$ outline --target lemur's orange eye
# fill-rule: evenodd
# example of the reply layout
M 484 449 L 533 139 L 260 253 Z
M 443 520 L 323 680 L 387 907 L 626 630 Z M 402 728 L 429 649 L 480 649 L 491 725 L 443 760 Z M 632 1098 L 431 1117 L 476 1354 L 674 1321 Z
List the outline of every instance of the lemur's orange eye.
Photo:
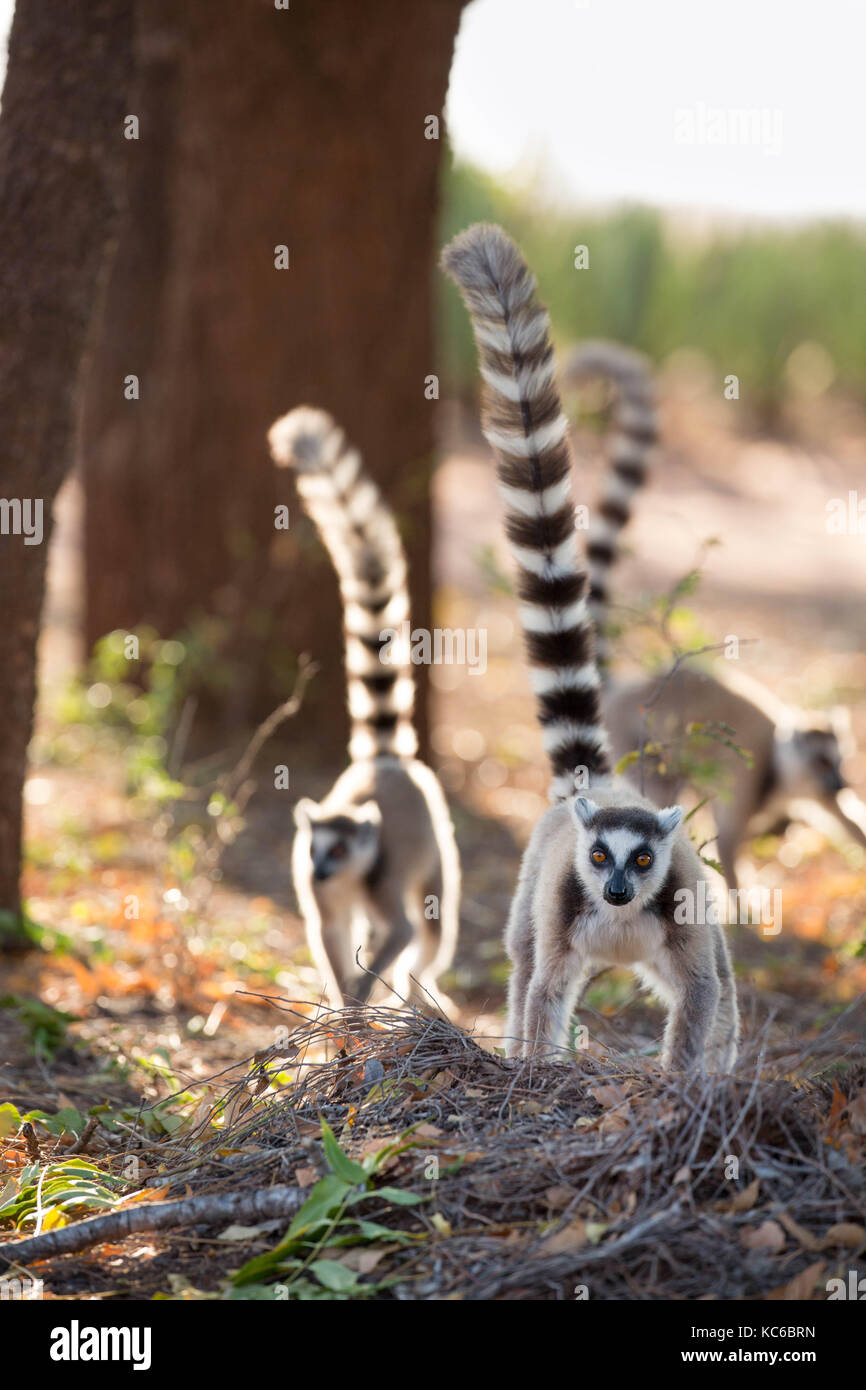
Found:
M 607 856 L 605 852 L 599 849 L 592 850 L 591 856 L 592 862 L 598 865 L 602 865 L 606 862 Z
M 652 862 L 652 856 L 648 853 L 642 853 L 637 855 L 635 861 L 639 868 L 645 869 L 649 867 Z

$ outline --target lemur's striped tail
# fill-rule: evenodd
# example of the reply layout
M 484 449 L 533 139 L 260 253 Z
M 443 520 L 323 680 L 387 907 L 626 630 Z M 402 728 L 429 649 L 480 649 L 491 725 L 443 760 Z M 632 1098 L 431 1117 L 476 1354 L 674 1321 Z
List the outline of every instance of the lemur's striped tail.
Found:
M 343 432 L 326 412 L 301 406 L 274 422 L 268 437 L 274 463 L 296 470 L 298 490 L 337 571 L 343 603 L 348 702 L 351 721 L 350 756 L 354 761 L 384 755 L 411 757 L 418 747 L 412 721 L 414 683 L 403 626 L 409 619 L 406 560 L 394 519 L 375 484 L 363 472 L 360 454 L 348 444 Z
M 592 513 L 587 538 L 587 554 L 589 562 L 589 607 L 596 629 L 596 649 L 599 666 L 604 669 L 609 658 L 604 632 L 605 617 L 609 600 L 608 585 L 609 572 L 617 557 L 619 534 L 630 518 L 633 493 L 645 484 L 652 453 L 658 437 L 656 399 L 651 365 L 640 353 L 615 343 L 600 341 L 587 341 L 576 348 L 567 360 L 563 378 L 566 385 L 579 385 L 587 380 L 600 378 L 612 383 L 614 396 L 607 450 L 608 471 L 600 503 Z
M 576 769 L 585 768 L 590 778 L 609 773 L 608 745 L 599 710 L 599 676 L 594 656 L 593 627 L 586 602 L 586 573 L 579 560 L 571 486 L 571 457 L 567 426 L 555 384 L 548 315 L 535 297 L 535 282 L 515 245 L 498 226 L 477 224 L 456 237 L 443 252 L 442 265 L 458 284 L 472 319 L 484 382 L 482 428 L 496 455 L 499 485 L 506 506 L 506 531 L 516 565 L 520 613 L 545 747 L 553 768 L 552 800 L 573 794 Z

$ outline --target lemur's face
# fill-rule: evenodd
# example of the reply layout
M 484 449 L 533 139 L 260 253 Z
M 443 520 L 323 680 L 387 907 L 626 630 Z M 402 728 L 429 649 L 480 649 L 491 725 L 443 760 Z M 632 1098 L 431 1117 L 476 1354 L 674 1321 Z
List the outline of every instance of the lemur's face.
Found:
M 578 835 L 576 867 L 580 880 L 598 901 L 616 907 L 649 901 L 661 887 L 669 869 L 675 833 L 683 817 L 683 808 L 675 806 L 655 812 L 636 807 L 601 808 L 586 797 L 578 797 L 572 804 Z
M 836 730 L 823 727 L 811 727 L 795 731 L 790 740 L 790 758 L 782 760 L 783 782 L 792 795 L 800 794 L 821 799 L 834 796 L 847 785 L 841 767 L 843 752 Z
M 320 883 L 339 878 L 355 880 L 363 879 L 371 870 L 379 852 L 381 820 L 379 809 L 375 802 L 368 802 L 356 808 L 352 807 L 337 815 L 323 814 L 319 805 L 305 798 L 295 807 L 295 818 L 299 834 L 308 838 L 313 880 Z

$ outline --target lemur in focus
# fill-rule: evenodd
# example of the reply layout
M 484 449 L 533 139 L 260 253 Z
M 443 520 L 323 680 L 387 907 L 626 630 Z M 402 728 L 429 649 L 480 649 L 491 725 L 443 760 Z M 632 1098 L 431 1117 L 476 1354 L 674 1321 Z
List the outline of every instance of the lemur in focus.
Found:
M 292 858 L 293 880 L 305 921 L 308 941 L 332 1007 L 366 1002 L 377 978 L 394 969 L 394 992 L 422 1007 L 449 1002 L 436 993 L 436 978 L 450 965 L 456 945 L 460 888 L 459 859 L 447 803 L 435 773 L 415 757 L 417 741 L 412 721 L 414 686 L 409 651 L 387 634 L 409 618 L 406 559 L 394 519 L 375 484 L 363 471 L 360 456 L 327 413 L 302 406 L 274 423 L 267 437 L 275 464 L 295 469 L 298 490 L 336 569 L 343 603 L 345 653 L 351 733 L 349 748 L 350 764 L 320 804 L 304 797 L 295 807 L 296 832 Z M 367 948 L 367 972 L 359 972 L 355 956 L 359 943 Z
M 724 680 L 684 663 L 664 685 L 660 675 L 606 688 L 605 707 L 615 761 L 649 741 L 665 748 L 665 773 L 649 752 L 625 774 L 655 800 L 666 801 L 680 796 L 685 781 L 676 752 L 692 722 L 734 730 L 737 743 L 752 755 L 752 765 L 720 743 L 718 755 L 725 768 L 727 798 L 713 801 L 720 864 L 729 887 L 737 887 L 735 860 L 740 845 L 752 835 L 782 826 L 795 816 L 828 831 L 836 827 L 861 846 L 866 846 L 866 808 L 846 782 L 840 764 L 852 748 L 849 713 L 840 707 L 826 714 L 789 707 L 756 681 L 731 671 Z M 590 607 L 603 653 L 609 570 L 616 560 L 619 533 L 629 520 L 633 494 L 646 480 L 658 434 L 654 383 L 650 365 L 640 354 L 611 343 L 588 343 L 579 346 L 565 364 L 564 383 L 578 385 L 595 376 L 611 381 L 614 391 L 611 434 L 607 445 L 608 475 L 601 502 L 592 519 L 586 544 L 590 568 Z M 650 722 L 645 724 L 641 711 L 653 700 Z
M 579 558 L 571 486 L 572 464 L 567 425 L 556 386 L 548 316 L 535 296 L 535 282 L 517 248 L 499 227 L 479 224 L 460 234 L 443 251 L 443 266 L 459 286 L 472 320 L 485 387 L 481 426 L 495 453 L 507 535 L 516 567 L 520 613 L 545 750 L 552 764 L 551 806 L 538 821 L 524 856 L 505 936 L 511 963 L 506 1047 L 511 1058 L 567 1050 L 571 1014 L 591 973 L 611 965 L 628 966 L 660 995 L 668 1010 L 662 1059 L 671 1067 L 730 1069 L 737 1054 L 738 1011 L 731 965 L 723 932 L 716 921 L 681 920 L 711 915 L 678 910 L 685 903 L 703 901 L 697 886 L 709 879 L 682 826 L 682 807 L 659 808 L 611 772 L 608 742 L 600 714 L 601 685 L 586 594 L 587 576 Z

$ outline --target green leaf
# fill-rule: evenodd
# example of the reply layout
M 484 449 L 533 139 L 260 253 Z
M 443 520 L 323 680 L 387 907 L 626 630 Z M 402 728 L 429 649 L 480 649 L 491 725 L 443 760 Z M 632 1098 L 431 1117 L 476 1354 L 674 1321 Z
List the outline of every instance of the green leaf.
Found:
M 345 1182 L 353 1186 L 366 1181 L 368 1176 L 367 1170 L 344 1153 L 328 1123 L 323 1119 L 321 1123 L 324 1150 L 326 1159 L 333 1172 Z
M 410 1233 L 398 1230 L 393 1230 L 378 1223 L 364 1220 L 359 1220 L 357 1224 L 361 1237 L 371 1242 L 381 1240 L 402 1245 L 410 1244 L 427 1238 L 426 1232 L 416 1233 Z
M 285 1242 L 273 1250 L 252 1258 L 232 1275 L 231 1282 L 234 1287 L 239 1287 L 256 1282 L 263 1276 L 279 1274 L 291 1269 L 300 1269 L 303 1261 L 293 1258 L 287 1258 L 290 1251 L 296 1248 L 296 1242 Z
M 22 1122 L 22 1118 L 17 1109 L 11 1102 L 0 1104 L 0 1139 L 18 1130 Z
M 616 764 L 614 770 L 616 775 L 621 775 L 640 758 L 640 750 L 632 750 L 623 755 Z
M 314 1187 L 310 1196 L 292 1221 L 286 1236 L 287 1241 L 295 1240 L 305 1232 L 323 1223 L 328 1217 L 345 1199 L 352 1185 L 332 1173 L 321 1179 Z
M 379 1223 L 361 1219 L 356 1224 L 361 1236 L 366 1240 L 371 1241 L 382 1239 L 389 1240 L 394 1234 L 389 1228 Z
M 357 1282 L 358 1276 L 356 1272 L 335 1261 L 321 1259 L 314 1262 L 308 1267 L 324 1287 L 334 1292 L 345 1292 L 352 1288 Z
M 404 1191 L 394 1187 L 386 1186 L 366 1193 L 359 1194 L 354 1200 L 360 1200 L 365 1197 L 378 1197 L 396 1205 L 408 1206 L 417 1204 L 426 1200 L 426 1196 Z

